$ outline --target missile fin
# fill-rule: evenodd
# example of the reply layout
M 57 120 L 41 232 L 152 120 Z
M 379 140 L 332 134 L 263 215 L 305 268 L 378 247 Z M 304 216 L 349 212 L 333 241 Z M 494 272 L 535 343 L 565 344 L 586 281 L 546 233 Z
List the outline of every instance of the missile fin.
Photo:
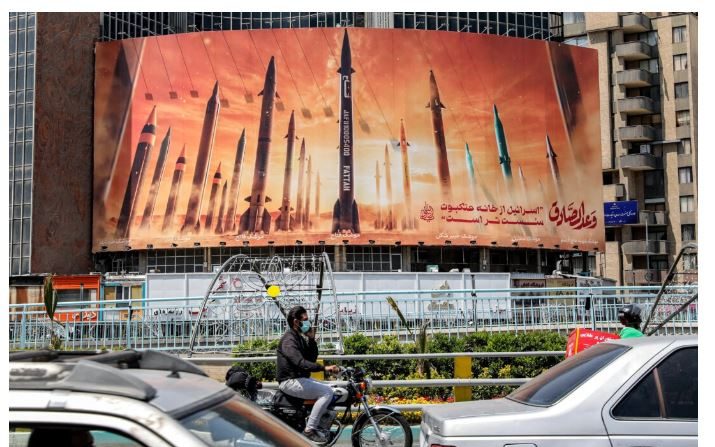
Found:
M 441 108 L 444 109 L 446 109 L 446 105 L 445 107 L 444 104 L 440 101 L 439 100 L 437 105 Z
M 275 97 L 279 99 L 281 99 L 277 91 L 275 93 Z
M 265 234 L 269 234 L 270 232 L 270 227 L 272 218 L 270 213 L 266 211 L 264 211 L 262 218 L 262 230 Z
M 354 233 L 360 234 L 360 228 L 359 221 L 358 208 L 357 204 L 355 200 L 354 199 L 352 205 L 353 209 L 352 216 L 353 221 L 352 224 Z
M 264 92 L 262 89 L 257 95 L 258 96 L 262 96 Z
M 265 203 L 271 202 L 273 200 L 270 197 L 266 196 L 265 199 Z
M 340 199 L 337 199 L 334 206 L 333 212 L 333 216 L 331 233 L 337 233 L 339 228 L 340 203 Z
M 248 231 L 249 210 L 246 210 L 241 216 L 239 220 L 239 235 Z

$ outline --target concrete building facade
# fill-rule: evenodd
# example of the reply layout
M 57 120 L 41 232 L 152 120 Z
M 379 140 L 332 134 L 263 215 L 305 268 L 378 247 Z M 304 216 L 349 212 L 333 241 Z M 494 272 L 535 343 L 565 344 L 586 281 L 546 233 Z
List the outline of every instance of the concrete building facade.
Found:
M 604 203 L 632 200 L 638 201 L 638 219 L 634 224 L 606 226 L 606 249 L 597 262 L 600 275 L 618 280 L 619 284 L 632 285 L 661 283 L 684 244 L 697 241 L 697 159 L 698 17 L 696 13 L 578 13 L 564 13 L 564 42 L 598 50 L 601 106 L 601 138 Z M 682 282 L 697 280 L 697 251 L 684 252 L 676 268 Z

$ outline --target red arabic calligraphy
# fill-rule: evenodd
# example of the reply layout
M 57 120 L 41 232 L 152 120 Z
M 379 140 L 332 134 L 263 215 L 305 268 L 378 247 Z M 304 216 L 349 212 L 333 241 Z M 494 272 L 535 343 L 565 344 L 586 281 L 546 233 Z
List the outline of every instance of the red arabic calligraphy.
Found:
M 567 224 L 574 229 L 591 229 L 596 227 L 597 223 L 596 210 L 586 215 L 583 200 L 580 205 L 581 206 L 576 207 L 573 201 L 566 206 L 559 207 L 557 201 L 552 203 L 549 213 L 549 219 L 557 225 Z

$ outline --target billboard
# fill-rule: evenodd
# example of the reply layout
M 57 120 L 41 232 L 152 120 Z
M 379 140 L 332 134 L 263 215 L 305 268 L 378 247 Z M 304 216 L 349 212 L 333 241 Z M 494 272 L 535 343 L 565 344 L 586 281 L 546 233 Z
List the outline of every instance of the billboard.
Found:
M 604 225 L 614 225 L 633 224 L 638 222 L 638 202 L 636 199 L 631 201 L 605 202 L 604 205 Z
M 542 41 L 466 33 L 352 29 L 296 29 L 203 32 L 98 43 L 96 47 L 93 250 L 98 251 L 171 247 L 259 245 L 330 244 L 465 244 L 593 250 L 603 248 L 604 236 L 601 182 L 598 77 L 596 50 Z

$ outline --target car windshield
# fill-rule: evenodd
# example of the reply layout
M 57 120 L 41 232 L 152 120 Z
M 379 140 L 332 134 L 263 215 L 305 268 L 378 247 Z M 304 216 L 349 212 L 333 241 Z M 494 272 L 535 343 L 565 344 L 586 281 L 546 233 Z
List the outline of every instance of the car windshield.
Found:
M 181 424 L 208 445 L 221 447 L 246 446 L 253 447 L 307 445 L 307 443 L 302 443 L 298 434 L 291 431 L 289 427 L 254 405 L 238 397 L 234 396 L 220 404 L 197 412 L 180 420 Z
M 592 347 L 576 355 L 565 360 L 529 381 L 507 396 L 508 399 L 526 404 L 540 406 L 549 406 L 554 404 L 588 380 L 605 366 L 631 348 L 621 345 L 604 343 Z

